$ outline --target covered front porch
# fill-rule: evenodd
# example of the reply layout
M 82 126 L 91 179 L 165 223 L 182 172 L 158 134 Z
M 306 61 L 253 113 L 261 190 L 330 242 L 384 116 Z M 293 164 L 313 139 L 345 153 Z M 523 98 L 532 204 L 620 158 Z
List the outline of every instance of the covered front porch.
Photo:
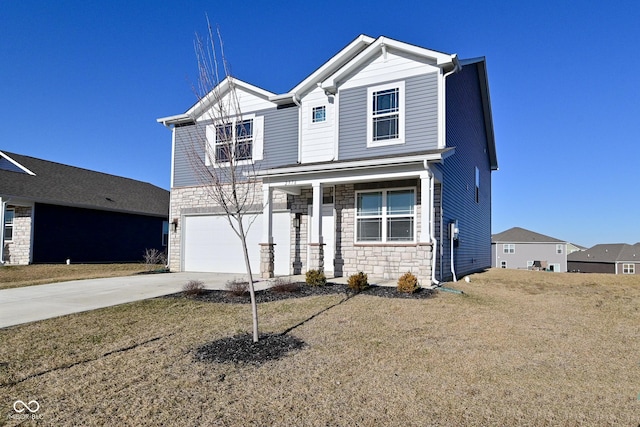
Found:
M 397 158 L 383 158 L 343 162 L 332 162 L 286 167 L 262 171 L 258 173 L 262 180 L 263 202 L 263 232 L 261 247 L 261 274 L 263 278 L 273 277 L 274 254 L 273 221 L 273 190 L 287 192 L 292 220 L 290 263 L 292 274 L 300 274 L 312 269 L 318 269 L 336 277 L 345 277 L 361 271 L 378 280 L 395 280 L 408 271 L 417 275 L 424 287 L 437 282 L 436 266 L 439 231 L 440 184 L 443 179 L 436 164 L 440 162 L 446 149 Z

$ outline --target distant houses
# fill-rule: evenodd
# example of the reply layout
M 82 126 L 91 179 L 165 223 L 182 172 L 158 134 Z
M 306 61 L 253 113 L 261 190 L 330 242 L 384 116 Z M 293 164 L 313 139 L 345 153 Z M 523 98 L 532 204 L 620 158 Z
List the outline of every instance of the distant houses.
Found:
M 593 273 L 603 273 L 631 275 L 640 274 L 640 242 L 633 245 L 621 243 L 615 244 L 598 244 L 587 250 L 573 253 L 568 256 L 568 271 L 574 272 Z
M 519 269 L 531 269 L 559 272 L 568 272 L 567 255 L 576 251 L 580 251 L 582 248 L 569 242 L 518 227 L 514 227 L 503 232 L 492 235 L 492 267 Z
M 563 240 L 548 236 L 518 227 L 514 227 L 503 232 L 492 235 L 492 267 L 503 268 L 536 270 L 558 272 L 602 273 L 631 275 L 640 273 L 640 242 L 633 245 L 621 243 L 615 244 L 598 244 L 589 249 L 579 246 Z

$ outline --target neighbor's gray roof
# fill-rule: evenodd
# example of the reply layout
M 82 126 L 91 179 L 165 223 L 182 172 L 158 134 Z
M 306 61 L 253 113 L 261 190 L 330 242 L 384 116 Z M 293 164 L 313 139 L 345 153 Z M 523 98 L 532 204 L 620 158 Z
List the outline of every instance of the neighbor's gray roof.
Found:
M 514 227 L 503 232 L 492 235 L 492 243 L 504 243 L 502 242 L 511 243 L 568 243 L 565 241 L 561 240 L 525 229 L 518 227 Z
M 616 244 L 598 244 L 585 251 L 580 251 L 572 253 L 567 256 L 567 261 L 590 262 L 602 262 L 606 263 L 623 262 L 627 261 L 632 262 L 640 262 L 640 242 L 633 245 L 622 243 L 618 243 Z
M 10 202 L 12 198 L 51 204 L 140 214 L 167 217 L 169 208 L 169 192 L 151 184 L 131 179 L 80 168 L 13 153 L 5 152 L 0 152 L 0 158 L 4 154 L 35 174 L 33 175 L 19 171 L 14 167 L 0 168 L 0 197 Z M 4 166 L 11 165 L 5 159 Z

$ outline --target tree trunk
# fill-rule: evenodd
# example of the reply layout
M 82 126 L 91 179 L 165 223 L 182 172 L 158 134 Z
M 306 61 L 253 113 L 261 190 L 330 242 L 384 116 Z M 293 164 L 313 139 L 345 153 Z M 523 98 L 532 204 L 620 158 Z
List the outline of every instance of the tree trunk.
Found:
M 242 215 L 238 219 L 239 234 L 242 244 L 246 268 L 249 284 L 249 290 L 250 294 L 251 304 L 253 323 L 253 342 L 259 342 L 258 322 L 257 303 L 256 304 L 255 292 L 247 245 L 246 239 L 246 235 L 244 231 L 244 227 L 242 223 Z

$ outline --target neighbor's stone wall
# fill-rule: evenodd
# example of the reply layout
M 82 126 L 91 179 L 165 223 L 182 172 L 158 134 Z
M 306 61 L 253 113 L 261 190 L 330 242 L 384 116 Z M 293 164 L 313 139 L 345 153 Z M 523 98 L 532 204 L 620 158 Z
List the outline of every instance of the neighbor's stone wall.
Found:
M 33 207 L 28 207 L 12 206 L 10 205 L 6 208 L 15 210 L 13 230 L 13 237 L 11 241 L 5 241 L 4 247 L 3 258 L 6 264 L 11 265 L 25 265 L 31 263 L 31 247 L 32 225 L 32 219 Z

